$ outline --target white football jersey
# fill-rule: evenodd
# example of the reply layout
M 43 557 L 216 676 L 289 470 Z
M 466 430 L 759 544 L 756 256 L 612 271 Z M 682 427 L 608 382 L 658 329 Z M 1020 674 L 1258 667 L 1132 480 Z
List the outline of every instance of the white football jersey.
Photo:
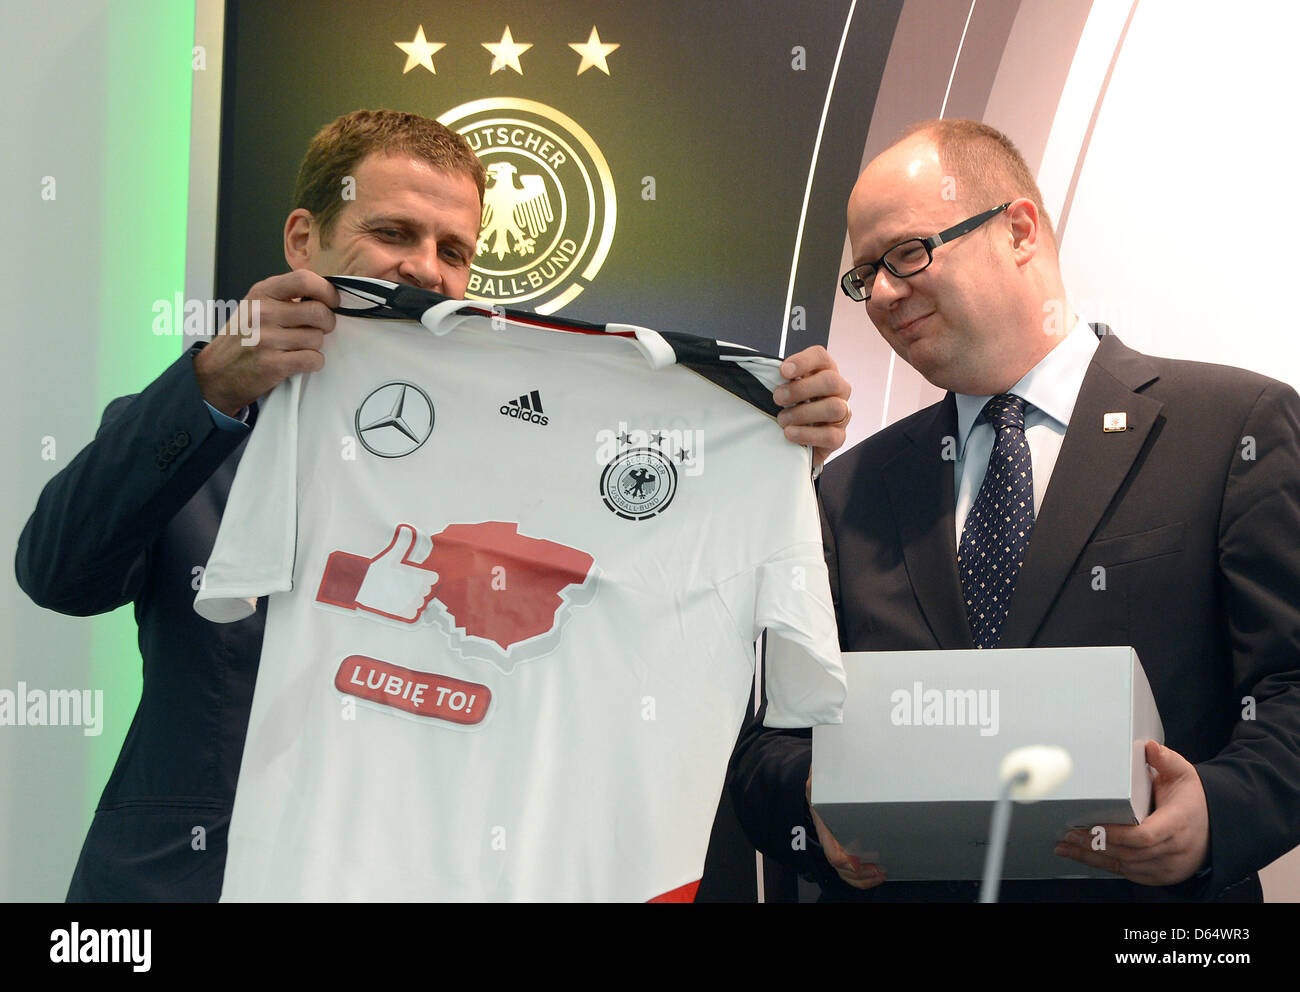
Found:
M 238 471 L 194 608 L 211 621 L 239 620 L 265 596 L 266 632 L 231 824 L 223 900 L 643 900 L 692 896 L 699 879 L 729 756 L 751 694 L 755 638 L 767 628 L 768 725 L 790 727 L 838 721 L 845 690 L 807 450 L 788 443 L 773 418 L 778 361 L 706 339 L 492 310 L 390 283 L 339 277 L 344 314 L 324 340 L 324 370 L 287 379 L 265 399 Z

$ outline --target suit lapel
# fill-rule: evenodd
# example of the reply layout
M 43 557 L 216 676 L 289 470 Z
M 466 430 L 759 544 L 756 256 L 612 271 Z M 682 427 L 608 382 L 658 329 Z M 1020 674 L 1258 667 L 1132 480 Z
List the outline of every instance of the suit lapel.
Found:
M 1145 444 L 1163 404 L 1135 391 L 1158 376 L 1146 358 L 1122 345 L 1113 335 L 1105 332 L 1085 376 L 1031 539 L 999 647 L 1029 646 L 1075 566 L 1078 559 Z M 1103 413 L 1125 412 L 1128 429 L 1108 434 L 1102 430 Z
M 946 437 L 955 440 L 957 432 L 956 404 L 951 393 L 935 407 L 930 420 L 919 420 L 906 432 L 910 443 L 883 467 L 884 480 L 900 538 L 911 586 L 940 649 L 972 648 L 973 644 L 962 603 L 960 585 L 956 572 L 954 462 L 943 456 Z

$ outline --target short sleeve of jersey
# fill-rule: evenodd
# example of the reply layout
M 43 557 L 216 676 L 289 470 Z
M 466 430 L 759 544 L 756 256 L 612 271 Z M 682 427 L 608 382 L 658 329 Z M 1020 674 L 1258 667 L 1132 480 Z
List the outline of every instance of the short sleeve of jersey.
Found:
M 765 725 L 776 728 L 805 727 L 816 724 L 841 722 L 841 708 L 846 690 L 825 563 L 820 544 L 807 543 L 788 548 L 763 563 L 754 573 L 754 636 L 766 628 L 765 676 L 768 701 Z
M 740 632 L 752 641 L 766 630 L 765 679 L 768 701 L 764 725 L 775 728 L 789 728 L 841 722 L 846 687 L 814 492 L 807 474 L 779 476 L 787 489 L 776 503 L 784 505 L 786 513 L 771 521 L 759 541 L 776 547 L 752 569 L 721 584 L 720 592 L 738 623 L 752 618 L 752 628 Z M 758 358 L 737 361 L 770 390 L 784 382 L 773 360 Z
M 291 590 L 297 537 L 298 413 L 304 376 L 296 375 L 280 383 L 264 400 L 258 422 L 246 447 L 227 502 L 212 555 L 205 568 L 193 608 L 207 620 L 224 623 L 240 620 L 254 613 L 257 597 Z

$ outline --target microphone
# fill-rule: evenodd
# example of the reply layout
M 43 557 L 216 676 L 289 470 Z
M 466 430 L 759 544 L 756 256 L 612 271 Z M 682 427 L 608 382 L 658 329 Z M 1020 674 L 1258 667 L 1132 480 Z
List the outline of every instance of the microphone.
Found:
M 1072 770 L 1072 760 L 1068 752 L 1059 746 L 1032 745 L 1016 749 L 1005 755 L 1000 767 L 999 776 L 1003 786 L 1001 794 L 995 805 L 990 830 L 990 838 L 979 899 L 982 904 L 996 902 L 1010 821 L 1010 805 L 1012 800 L 1024 803 L 1036 802 L 1052 793 L 1068 778 Z

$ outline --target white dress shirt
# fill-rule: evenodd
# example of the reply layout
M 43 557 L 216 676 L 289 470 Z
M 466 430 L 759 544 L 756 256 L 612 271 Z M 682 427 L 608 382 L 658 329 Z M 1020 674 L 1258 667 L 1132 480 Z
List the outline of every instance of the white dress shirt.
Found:
M 1040 510 L 1086 371 L 1100 342 L 1088 322 L 1076 319 L 1074 328 L 1035 366 L 1007 391 L 1026 400 L 1025 431 L 1031 454 L 1035 518 Z M 954 471 L 956 499 L 955 517 L 956 537 L 959 546 L 965 521 L 983 482 L 996 434 L 992 424 L 976 420 L 991 396 L 955 395 L 958 419 L 958 448 Z

